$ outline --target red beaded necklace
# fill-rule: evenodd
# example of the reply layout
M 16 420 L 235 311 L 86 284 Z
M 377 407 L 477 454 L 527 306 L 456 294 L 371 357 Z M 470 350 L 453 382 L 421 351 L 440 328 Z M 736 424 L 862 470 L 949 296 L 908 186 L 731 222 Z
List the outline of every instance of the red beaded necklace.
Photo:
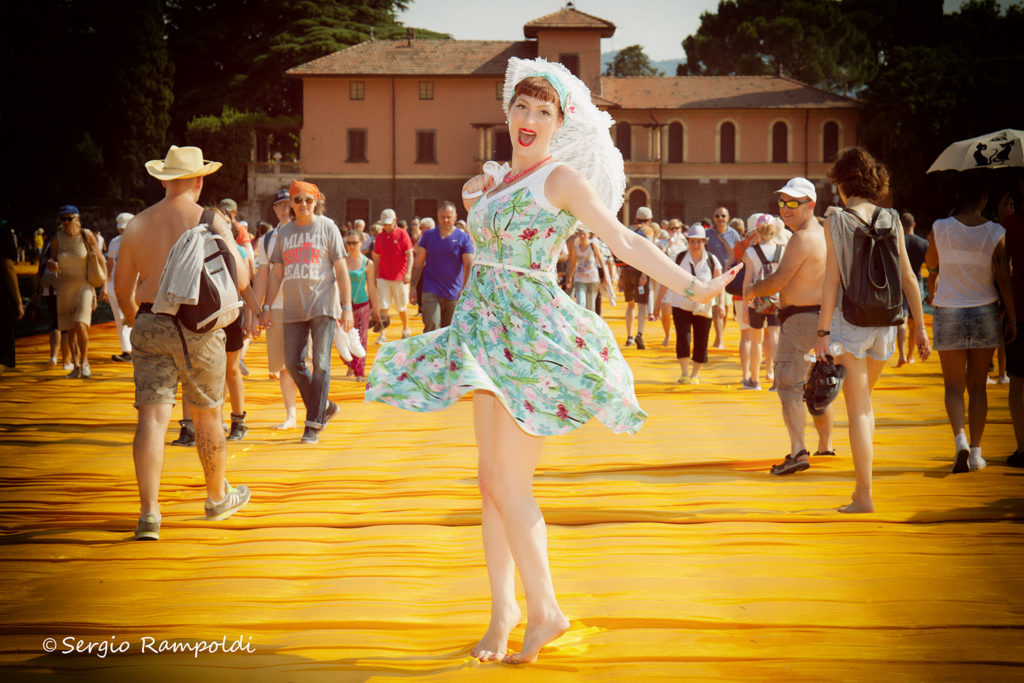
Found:
M 533 171 L 553 157 L 549 155 L 532 166 L 514 175 L 511 174 L 511 171 L 504 176 L 503 181 L 506 185 L 513 183 L 522 177 Z

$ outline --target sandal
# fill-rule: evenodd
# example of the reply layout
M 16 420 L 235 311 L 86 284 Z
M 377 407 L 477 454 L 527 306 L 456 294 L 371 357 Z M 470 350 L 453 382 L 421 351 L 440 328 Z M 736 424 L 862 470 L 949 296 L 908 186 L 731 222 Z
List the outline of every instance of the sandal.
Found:
M 817 456 L 835 456 L 836 452 L 833 450 L 828 450 L 826 451 L 817 451 L 812 455 Z
M 770 474 L 775 475 L 784 475 L 799 472 L 808 469 L 810 465 L 808 460 L 797 461 L 800 456 L 809 456 L 809 452 L 805 449 L 795 454 L 788 454 L 782 463 L 771 466 Z

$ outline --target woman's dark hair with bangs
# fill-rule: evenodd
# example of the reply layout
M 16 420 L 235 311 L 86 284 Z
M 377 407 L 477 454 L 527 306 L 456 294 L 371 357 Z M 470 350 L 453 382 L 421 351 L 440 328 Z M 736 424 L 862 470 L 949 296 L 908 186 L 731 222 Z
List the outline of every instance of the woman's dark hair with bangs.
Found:
M 839 151 L 836 159 L 826 175 L 842 192 L 847 197 L 856 196 L 875 202 L 887 195 L 889 187 L 889 175 L 887 169 L 862 147 L 848 147 Z
M 531 76 L 517 83 L 510 103 L 510 107 L 516 100 L 518 96 L 523 95 L 554 104 L 557 108 L 560 119 L 563 115 L 558 94 L 554 87 L 545 78 L 538 76 Z

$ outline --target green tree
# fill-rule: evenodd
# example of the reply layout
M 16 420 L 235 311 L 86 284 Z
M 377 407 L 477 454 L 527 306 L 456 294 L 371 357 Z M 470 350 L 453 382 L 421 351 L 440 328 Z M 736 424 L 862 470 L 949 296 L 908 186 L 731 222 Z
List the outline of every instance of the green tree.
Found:
M 226 105 L 219 116 L 210 115 L 193 118 L 186 127 L 185 143 L 202 148 L 205 158 L 220 162 L 224 165 L 218 172 L 209 176 L 205 182 L 204 196 L 207 201 L 213 201 L 225 197 L 240 199 L 247 198 L 247 173 L 252 147 L 253 129 L 259 125 L 276 124 L 298 124 L 296 119 L 275 119 L 261 112 L 238 111 Z
M 649 58 L 645 53 L 641 45 L 632 45 L 618 52 L 612 62 L 608 64 L 605 75 L 617 77 L 640 76 L 660 76 L 665 75 L 653 66 Z
M 941 151 L 952 142 L 1004 128 L 1020 127 L 1020 112 L 1024 111 L 1024 96 L 1015 85 L 1024 69 L 1024 53 L 1006 47 L 1015 44 L 1024 29 L 1024 6 L 1016 4 L 1003 11 L 994 0 L 977 0 L 964 4 L 958 12 L 945 16 L 929 45 L 894 47 L 887 55 L 876 78 L 871 81 L 862 96 L 864 103 L 859 132 L 863 142 L 888 164 L 894 177 L 893 186 L 896 202 L 935 218 L 949 208 L 941 198 L 936 204 L 937 178 L 925 175 L 928 168 Z
M 875 61 L 868 38 L 843 12 L 840 3 L 832 0 L 721 0 L 717 13 L 702 13 L 699 31 L 683 40 L 689 74 L 697 75 L 782 75 L 835 92 L 849 93 L 864 84 L 872 74 Z
M 284 75 L 290 68 L 374 37 L 380 39 L 404 36 L 405 28 L 395 18 L 396 12 L 407 7 L 410 0 L 284 0 L 268 3 L 257 0 L 168 0 L 168 43 L 177 69 L 173 131 L 183 131 L 186 123 L 195 117 L 220 112 L 225 105 L 241 110 L 258 110 L 273 116 L 288 116 L 301 114 L 301 83 Z M 449 37 L 419 30 L 416 37 Z

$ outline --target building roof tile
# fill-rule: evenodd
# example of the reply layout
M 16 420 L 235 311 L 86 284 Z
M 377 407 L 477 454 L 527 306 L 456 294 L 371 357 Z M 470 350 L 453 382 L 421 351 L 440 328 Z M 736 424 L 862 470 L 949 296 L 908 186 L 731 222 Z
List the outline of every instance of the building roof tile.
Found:
M 611 22 L 577 10 L 569 3 L 566 7 L 556 12 L 531 21 L 524 25 L 524 34 L 526 38 L 536 38 L 538 29 L 600 29 L 602 38 L 612 37 L 617 27 Z
M 287 71 L 287 75 L 295 77 L 336 76 L 398 76 L 407 75 L 472 76 L 504 76 L 509 58 L 513 56 L 528 59 L 538 56 L 536 41 L 434 40 L 392 40 L 367 41 L 302 64 Z
M 601 77 L 600 98 L 612 103 L 612 107 L 627 109 L 694 109 L 795 108 L 856 108 L 861 106 L 856 99 L 830 93 L 785 77 L 763 76 L 680 76 L 676 77 Z

